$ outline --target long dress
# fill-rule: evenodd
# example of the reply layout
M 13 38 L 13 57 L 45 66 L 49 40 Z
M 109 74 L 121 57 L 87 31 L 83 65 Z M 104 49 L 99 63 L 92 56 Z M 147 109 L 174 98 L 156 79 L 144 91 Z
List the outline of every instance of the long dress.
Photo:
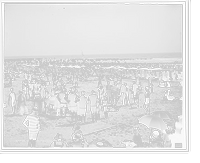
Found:
M 28 113 L 28 112 L 27 108 L 25 104 L 25 99 L 24 95 L 20 94 L 18 97 L 18 103 L 19 115 L 29 114 Z

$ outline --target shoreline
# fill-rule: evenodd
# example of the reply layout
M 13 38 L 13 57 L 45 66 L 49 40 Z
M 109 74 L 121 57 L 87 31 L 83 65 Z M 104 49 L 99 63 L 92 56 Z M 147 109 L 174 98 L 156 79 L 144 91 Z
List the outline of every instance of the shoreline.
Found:
M 59 57 L 60 56 L 56 57 L 55 56 L 43 57 L 44 56 L 38 57 L 31 56 L 29 57 L 11 57 L 7 58 L 9 57 L 4 58 L 4 61 L 13 60 L 30 59 L 42 59 L 46 60 L 50 59 L 57 60 L 63 59 L 61 60 L 113 60 L 111 61 L 116 60 L 120 60 L 124 61 L 128 64 L 129 63 L 175 63 L 180 64 L 178 63 L 183 63 L 183 58 L 168 58 L 170 57 L 166 58 L 111 58 L 107 57 L 103 58 L 85 58 L 87 57 L 83 58 L 77 57 L 78 58 L 73 57 L 75 58 L 65 57 L 67 56 Z

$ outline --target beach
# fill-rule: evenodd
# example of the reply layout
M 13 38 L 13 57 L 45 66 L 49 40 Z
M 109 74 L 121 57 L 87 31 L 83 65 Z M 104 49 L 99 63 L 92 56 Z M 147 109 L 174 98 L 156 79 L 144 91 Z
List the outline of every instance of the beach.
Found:
M 121 143 L 125 140 L 132 140 L 133 136 L 133 128 L 138 126 L 144 146 L 147 146 L 149 142 L 149 136 L 154 129 L 148 128 L 142 124 L 137 123 L 139 118 L 147 113 L 143 107 L 145 99 L 144 92 L 145 94 L 145 86 L 148 86 L 148 80 L 141 80 L 142 89 L 139 94 L 139 108 L 136 108 L 136 105 L 133 100 L 133 95 L 131 91 L 133 79 L 122 78 L 122 83 L 118 83 L 120 85 L 125 82 L 126 82 L 129 88 L 129 99 L 132 106 L 128 106 L 126 100 L 124 106 L 121 106 L 122 102 L 122 97 L 119 98 L 117 105 L 119 110 L 114 112 L 108 112 L 108 119 L 104 119 L 104 114 L 102 109 L 100 109 L 100 118 L 96 123 L 91 123 L 91 113 L 89 105 L 87 101 L 86 124 L 80 124 L 80 121 L 77 122 L 84 136 L 88 142 L 97 139 L 104 139 L 111 143 L 114 148 L 125 148 L 125 145 Z M 19 116 L 15 115 L 12 115 L 12 108 L 7 103 L 11 87 L 4 87 L 4 101 L 7 105 L 3 111 L 3 147 L 22 147 L 26 148 L 28 144 L 28 130 L 22 123 L 26 116 L 26 115 Z M 42 148 L 48 148 L 53 141 L 57 133 L 61 133 L 63 136 L 66 143 L 72 141 L 73 124 L 71 124 L 71 116 L 56 116 L 56 112 L 52 112 L 51 115 L 46 115 L 43 107 L 40 116 L 41 130 L 38 135 L 37 143 L 37 147 Z M 168 111 L 176 119 L 172 120 L 164 120 L 171 130 L 174 126 L 174 123 L 177 118 L 177 116 L 182 114 L 182 100 L 177 99 L 173 101 L 163 100 L 164 92 L 169 88 L 163 87 L 159 87 L 159 82 L 157 79 L 153 79 L 153 85 L 154 91 L 151 95 L 150 108 L 150 113 L 157 111 Z M 78 84 L 79 85 L 77 94 L 80 96 L 83 89 L 86 93 L 85 94 L 86 98 L 90 95 L 92 90 L 94 90 L 98 93 L 97 89 L 98 80 L 98 76 L 89 76 L 86 81 L 79 81 Z M 22 87 L 22 82 L 24 79 L 23 73 L 20 73 L 18 78 L 12 81 L 12 87 L 17 96 L 19 95 L 19 91 Z M 178 87 L 179 83 L 178 81 L 171 81 L 171 85 L 170 89 L 174 96 L 180 98 L 182 95 L 182 87 Z M 47 91 L 48 89 L 47 97 L 50 95 L 51 89 L 53 85 L 52 76 L 49 76 L 50 85 L 47 85 Z M 28 112 L 30 113 L 33 106 L 33 101 L 27 101 Z M 106 86 L 107 82 L 105 78 L 103 78 L 102 83 L 104 90 Z M 72 85 L 70 84 L 66 84 L 66 88 L 67 90 L 71 89 Z M 66 77 L 62 76 L 63 81 L 66 82 Z M 52 107 L 50 110 L 53 111 Z

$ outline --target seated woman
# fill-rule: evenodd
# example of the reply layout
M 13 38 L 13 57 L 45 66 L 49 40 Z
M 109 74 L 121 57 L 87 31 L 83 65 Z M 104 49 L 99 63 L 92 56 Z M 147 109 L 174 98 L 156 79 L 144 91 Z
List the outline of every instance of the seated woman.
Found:
M 65 140 L 62 136 L 61 134 L 57 133 L 57 134 L 54 138 L 54 140 L 51 144 L 50 146 L 53 147 L 57 147 L 61 148 L 66 146 L 65 141 Z
M 150 143 L 151 147 L 163 147 L 164 146 L 164 142 L 161 136 L 161 133 L 157 130 L 153 130 L 150 136 Z
M 81 130 L 80 131 L 80 126 L 76 124 L 75 124 L 73 128 L 73 132 L 71 138 L 72 142 L 71 140 L 71 145 L 79 145 L 84 146 L 85 140 L 83 136 L 83 134 Z

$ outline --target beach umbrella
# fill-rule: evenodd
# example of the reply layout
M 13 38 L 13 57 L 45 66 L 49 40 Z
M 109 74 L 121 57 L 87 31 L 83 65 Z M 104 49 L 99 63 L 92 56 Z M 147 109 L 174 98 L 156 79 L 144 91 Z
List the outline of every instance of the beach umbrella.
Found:
M 171 120 L 172 118 L 172 116 L 169 112 L 165 111 L 156 111 L 151 114 L 155 116 L 156 116 L 164 120 Z
M 145 116 L 144 116 L 139 119 L 139 123 L 140 123 L 148 127 L 149 128 L 153 128 L 163 131 L 163 130 L 167 129 L 167 127 L 165 123 L 161 118 L 154 115 L 147 115 Z
M 94 140 L 89 144 L 89 148 L 113 148 L 113 147 L 108 141 L 104 140 L 100 140 L 98 139 L 99 140 Z

